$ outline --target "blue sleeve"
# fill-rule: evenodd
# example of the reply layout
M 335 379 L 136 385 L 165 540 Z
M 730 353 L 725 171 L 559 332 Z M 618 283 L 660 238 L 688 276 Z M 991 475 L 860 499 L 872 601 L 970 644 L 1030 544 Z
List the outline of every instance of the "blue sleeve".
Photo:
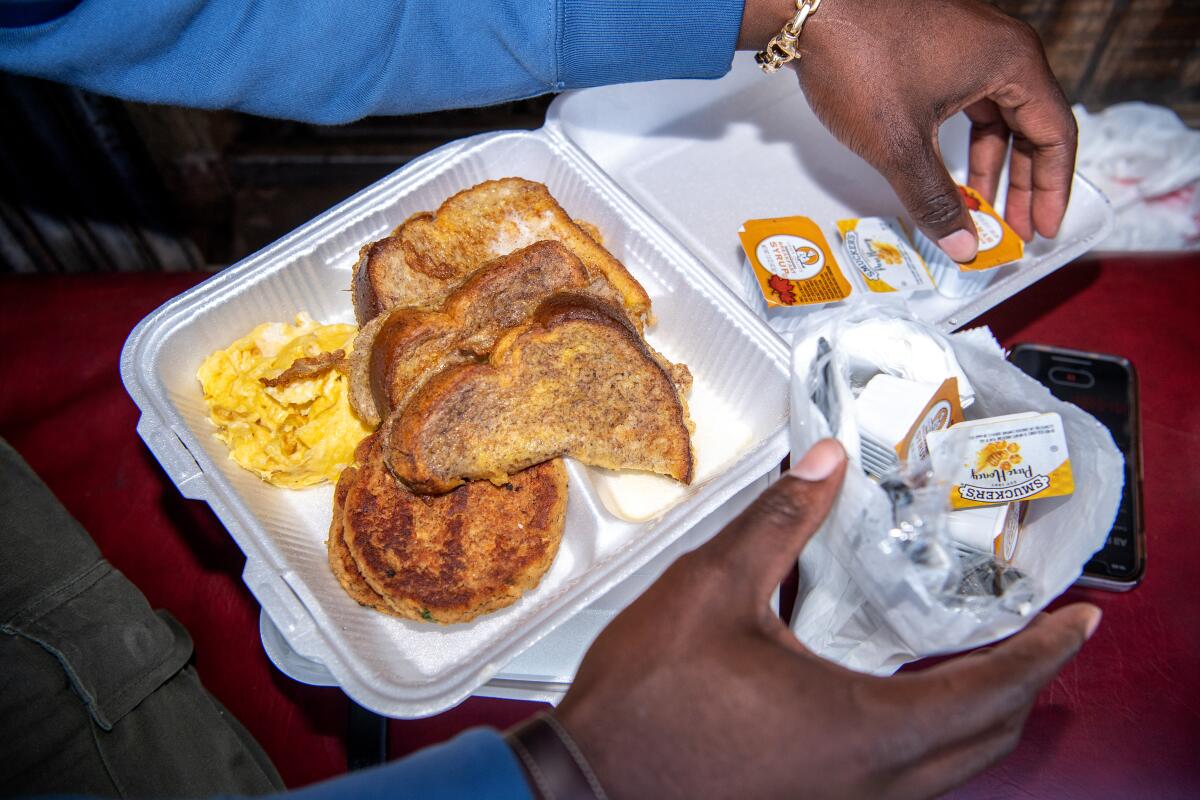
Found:
M 430 798 L 505 800 L 532 800 L 531 792 L 515 756 L 499 734 L 491 729 L 478 728 L 467 731 L 448 742 L 422 750 L 403 759 L 381 766 L 352 773 L 288 793 L 287 800 L 339 800 L 351 798 L 355 800 L 426 800 Z
M 372 114 L 404 114 L 496 103 L 564 89 L 652 79 L 718 77 L 728 71 L 740 26 L 743 0 L 358 0 L 87 0 L 81 2 L 0 0 L 0 69 L 76 85 L 93 91 L 138 101 L 235 110 L 320 123 L 342 123 Z M 56 9 L 42 22 L 28 8 Z

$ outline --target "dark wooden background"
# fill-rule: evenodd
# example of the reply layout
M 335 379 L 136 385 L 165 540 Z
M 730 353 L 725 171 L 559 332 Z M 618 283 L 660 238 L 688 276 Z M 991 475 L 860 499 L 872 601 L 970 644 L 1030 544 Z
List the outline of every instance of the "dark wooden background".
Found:
M 218 269 L 251 253 L 416 156 L 447 141 L 487 130 L 540 127 L 549 97 L 494 107 L 406 117 L 376 117 L 345 126 L 323 127 L 222 112 L 206 112 L 123 102 L 52 84 L 0 73 L 0 272 L 65 272 Z M 1071 100 L 1094 110 L 1128 99 L 1170 105 L 1191 125 L 1200 127 L 1200 0 L 1001 0 L 998 5 L 1031 23 L 1042 35 L 1052 66 Z

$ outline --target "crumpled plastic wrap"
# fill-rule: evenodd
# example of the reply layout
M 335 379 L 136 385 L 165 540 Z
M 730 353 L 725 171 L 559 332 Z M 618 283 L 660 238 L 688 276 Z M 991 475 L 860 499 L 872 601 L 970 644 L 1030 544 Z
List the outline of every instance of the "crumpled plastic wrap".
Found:
M 817 654 L 859 671 L 887 675 L 916 658 L 980 646 L 1014 633 L 1076 580 L 1090 556 L 1103 545 L 1117 510 L 1124 478 L 1123 458 L 1105 427 L 1081 409 L 1054 398 L 1049 391 L 1005 360 L 1003 351 L 986 328 L 945 336 L 911 316 L 901 305 L 851 304 L 810 316 L 794 340 L 791 406 L 791 450 L 797 456 L 826 435 L 838 436 L 851 458 L 845 481 L 831 514 L 800 558 L 800 590 L 791 625 L 800 640 Z M 856 383 L 869 379 L 872 369 L 898 373 L 904 352 L 931 354 L 950 352 L 975 393 L 968 419 L 1028 411 L 1054 411 L 1063 421 L 1077 486 L 1072 496 L 1031 501 L 1011 571 L 985 554 L 968 555 L 953 546 L 941 527 L 940 515 L 947 509 L 948 488 L 923 475 L 894 475 L 877 485 L 858 466 L 859 441 L 852 406 Z
M 1101 249 L 1111 251 L 1167 251 L 1200 249 L 1200 131 L 1189 129 L 1171 109 L 1139 102 L 1116 104 L 1094 115 L 1078 104 L 1074 109 L 1079 128 L 1078 170 L 1107 195 L 1116 212 L 1114 232 L 1101 244 Z

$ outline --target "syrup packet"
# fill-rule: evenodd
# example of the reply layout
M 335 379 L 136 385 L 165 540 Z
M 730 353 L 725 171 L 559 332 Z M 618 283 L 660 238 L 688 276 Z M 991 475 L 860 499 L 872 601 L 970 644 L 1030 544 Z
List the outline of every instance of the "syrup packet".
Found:
M 969 187 L 959 186 L 959 190 L 962 195 L 978 234 L 978 252 L 973 261 L 957 264 L 959 271 L 978 271 L 991 269 L 1023 258 L 1024 241 L 1007 224 L 991 205 L 985 201 L 979 193 Z
M 964 548 L 993 555 L 999 560 L 1007 564 L 1013 561 L 1019 541 L 1022 523 L 1027 505 L 1026 501 L 1001 505 L 976 507 L 951 511 L 944 518 L 945 530 L 950 539 Z
M 864 462 L 870 458 L 877 465 L 907 463 L 912 470 L 929 459 L 927 437 L 930 432 L 945 429 L 963 420 L 957 379 L 952 376 L 939 385 L 907 380 L 881 372 L 870 380 L 856 399 L 856 415 L 862 440 Z
M 768 307 L 784 307 L 823 304 L 844 300 L 852 294 L 852 289 L 819 227 L 810 218 L 798 216 L 747 221 L 739 231 L 739 237 Z

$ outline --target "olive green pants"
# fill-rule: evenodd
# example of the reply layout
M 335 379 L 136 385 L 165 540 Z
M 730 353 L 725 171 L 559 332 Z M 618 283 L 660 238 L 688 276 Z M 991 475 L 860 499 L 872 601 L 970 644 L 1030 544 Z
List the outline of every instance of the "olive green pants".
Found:
M 278 773 L 250 734 L 204 689 L 189 662 L 193 646 L 185 629 L 165 611 L 154 612 L 138 589 L 102 558 L 92 539 L 8 444 L 0 439 L 0 796 L 70 792 L 104 796 L 174 798 L 229 794 L 263 794 L 284 789 Z

